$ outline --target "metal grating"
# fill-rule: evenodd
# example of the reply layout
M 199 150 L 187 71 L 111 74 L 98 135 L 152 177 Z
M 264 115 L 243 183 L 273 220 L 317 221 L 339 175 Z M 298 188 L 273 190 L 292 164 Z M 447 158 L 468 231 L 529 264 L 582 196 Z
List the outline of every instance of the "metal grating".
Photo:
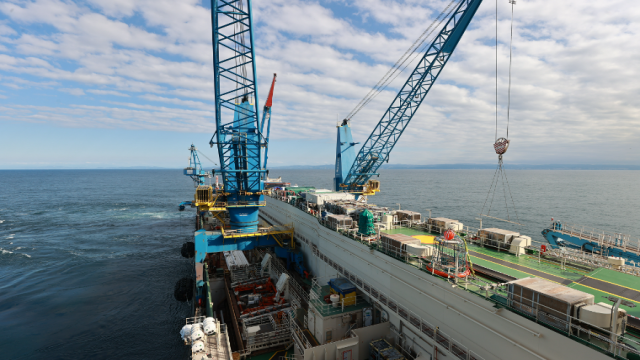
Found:
M 379 299 L 380 301 L 383 305 L 387 305 L 387 299 L 385 295 L 381 294 L 380 295 Z
M 363 287 L 365 291 L 365 292 L 370 293 L 371 293 L 371 289 L 369 285 L 365 282 L 364 284 L 363 282 Z
M 363 287 L 363 283 L 361 279 L 356 276 L 356 277 L 355 281 L 357 286 L 359 287 Z
M 349 279 L 351 275 L 351 273 L 345 269 L 344 272 L 345 278 L 346 276 L 348 280 Z
M 379 298 L 379 294 L 377 290 L 372 288 L 371 291 L 371 295 L 376 299 L 378 299 Z

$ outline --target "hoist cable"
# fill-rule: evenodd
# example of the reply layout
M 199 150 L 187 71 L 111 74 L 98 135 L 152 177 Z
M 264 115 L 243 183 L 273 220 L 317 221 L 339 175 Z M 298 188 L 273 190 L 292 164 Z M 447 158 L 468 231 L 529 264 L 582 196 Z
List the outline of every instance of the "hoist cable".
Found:
M 496 176 L 498 172 L 499 168 L 499 166 L 494 173 L 489 191 L 486 198 L 481 211 L 481 216 L 484 212 L 485 207 L 490 195 L 491 195 L 491 189 L 493 188 L 494 184 L 496 181 Z M 491 204 L 489 208 L 489 214 L 490 212 Z M 493 203 L 493 198 L 492 201 Z
M 496 29 L 495 42 L 495 137 L 494 141 L 497 141 L 498 121 L 498 1 L 496 0 L 496 15 L 495 20 L 496 24 L 495 31 Z
M 507 140 L 509 137 L 509 131 L 510 109 L 510 102 L 511 86 L 511 82 L 512 74 L 511 76 L 512 62 L 512 53 L 513 31 L 513 19 L 514 5 L 515 1 L 511 1 L 511 8 L 512 12 L 511 17 L 511 27 L 509 55 L 509 75 L 508 92 L 508 96 L 507 119 L 507 132 L 506 130 Z
M 503 159 L 503 154 L 505 153 L 509 143 L 508 137 L 509 135 L 511 82 L 512 78 L 512 58 L 513 28 L 514 12 L 513 5 L 515 5 L 515 0 L 508 1 L 512 6 L 509 53 L 509 73 L 508 92 L 507 115 L 507 120 L 506 139 L 500 139 L 501 143 L 498 143 L 497 132 L 498 134 L 498 4 L 496 0 L 496 36 L 495 41 L 496 63 L 495 114 L 495 141 L 494 148 L 499 156 L 499 161 L 480 215 L 491 217 L 490 214 L 497 190 L 498 182 L 502 183 L 505 206 L 507 216 L 507 220 L 492 217 L 499 220 L 511 222 L 511 212 L 509 208 L 508 201 L 506 194 L 508 190 L 511 200 L 514 214 L 519 225 L 519 216 L 516 209 L 515 204 L 506 172 L 504 168 Z M 483 212 L 491 196 L 491 200 L 486 214 Z
M 400 65 L 401 67 L 404 63 L 404 67 L 398 71 L 397 69 L 388 77 L 375 93 L 374 93 L 358 108 L 351 114 L 346 118 L 351 118 L 354 116 L 363 108 L 369 103 L 379 94 L 386 89 L 388 85 L 392 83 L 399 75 L 403 73 L 406 68 L 414 62 L 421 54 L 424 51 L 428 48 L 433 40 L 431 40 L 418 51 L 415 51 L 411 54 L 409 56 L 413 55 L 413 59 L 406 63 L 406 58 Z M 448 18 L 455 8 L 449 10 L 447 16 L 441 19 L 438 24 L 438 28 L 443 21 Z M 456 0 L 452 0 L 452 1 L 443 12 L 447 10 Z M 425 38 L 418 47 L 424 44 L 427 38 Z M 434 32 L 435 28 L 427 35 L 430 36 Z
M 502 182 L 503 190 L 503 194 L 505 203 L 505 207 L 507 214 L 507 220 L 511 221 L 510 217 L 509 210 L 507 202 L 505 183 L 504 177 L 503 164 L 502 160 L 499 161 L 500 173 Z
M 406 63 L 406 62 L 426 40 L 434 31 L 433 26 L 444 13 L 456 0 L 452 0 L 451 2 L 422 34 L 418 38 L 402 56 L 387 72 L 348 115 L 346 118 L 350 119 L 354 116 L 380 93 L 386 89 L 387 85 L 393 81 L 408 65 L 408 64 L 401 70 L 399 71 L 400 67 Z M 415 57 L 408 63 L 412 63 L 415 59 Z M 441 18 L 440 23 L 444 20 Z
M 516 207 L 515 208 L 515 203 L 510 189 L 510 185 L 508 181 L 508 177 L 507 176 L 506 171 L 503 170 L 504 175 L 510 195 L 512 201 L 513 209 L 515 213 L 518 224 L 520 222 Z
M 351 111 L 345 118 L 350 119 L 355 115 L 374 98 L 380 93 L 385 90 L 388 85 L 410 64 L 415 61 L 416 55 L 406 66 L 405 64 L 410 57 L 422 46 L 435 30 L 434 25 L 442 23 L 451 13 L 451 11 L 447 12 L 452 5 L 459 0 L 452 0 L 447 6 L 434 20 L 430 25 L 414 42 L 396 62 L 368 93 L 365 96 Z M 441 17 L 446 13 L 447 13 L 447 17 Z M 400 69 L 404 65 L 401 71 Z
M 217 165 L 217 163 L 212 160 L 205 155 L 201 152 L 200 151 L 200 155 L 201 155 L 215 165 Z

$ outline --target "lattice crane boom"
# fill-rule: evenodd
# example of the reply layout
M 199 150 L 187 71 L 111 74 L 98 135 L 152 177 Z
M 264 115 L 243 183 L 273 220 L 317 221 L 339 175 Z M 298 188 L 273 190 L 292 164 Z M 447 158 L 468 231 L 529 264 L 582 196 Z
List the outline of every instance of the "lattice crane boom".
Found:
M 210 142 L 211 146 L 217 146 L 231 228 L 244 232 L 257 231 L 258 207 L 264 205 L 262 180 L 267 170 L 262 167 L 262 150 L 267 145 L 262 132 L 264 126 L 259 121 L 259 115 L 257 107 L 258 93 L 256 82 L 256 69 L 252 20 L 251 0 L 211 0 L 212 27 L 213 31 L 212 37 L 213 47 L 216 131 Z
M 336 177 L 333 182 L 337 190 L 345 190 L 356 193 L 361 192 L 373 175 L 377 175 L 377 171 L 384 161 L 388 161 L 389 155 L 392 150 L 444 67 L 483 0 L 461 0 L 435 39 L 427 49 L 415 68 L 356 156 L 348 172 L 344 171 L 348 166 L 342 159 L 343 164 L 336 164 Z M 351 156 L 344 156 L 348 151 L 343 145 L 350 143 L 350 127 L 348 136 L 338 134 L 338 156 L 345 160 Z M 348 126 L 349 119 L 341 126 Z

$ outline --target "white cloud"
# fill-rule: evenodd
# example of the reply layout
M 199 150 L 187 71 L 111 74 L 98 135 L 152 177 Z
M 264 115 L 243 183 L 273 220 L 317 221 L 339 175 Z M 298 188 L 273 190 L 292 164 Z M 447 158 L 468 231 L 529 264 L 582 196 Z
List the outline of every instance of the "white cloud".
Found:
M 68 105 L 42 108 L 34 97 L 31 107 L 10 107 L 16 121 L 39 121 L 65 126 L 212 132 L 213 84 L 210 13 L 198 0 L 176 1 L 162 0 L 101 1 L 90 0 L 88 4 L 51 0 L 0 2 L 0 10 L 7 20 L 0 23 L 0 74 L 4 74 L 1 85 L 18 90 L 29 88 L 55 89 L 75 95 L 92 94 L 106 106 L 99 107 L 83 102 L 88 97 L 71 97 Z M 640 34 L 640 4 L 616 0 L 608 3 L 573 0 L 552 4 L 541 0 L 532 0 L 516 4 L 510 135 L 514 140 L 509 157 L 519 161 L 543 161 L 582 154 L 592 159 L 620 159 L 610 145 L 634 144 L 640 140 L 640 86 L 633 79 L 640 77 L 639 48 L 634 46 Z M 273 111 L 272 139 L 334 139 L 335 121 L 346 115 L 435 17 L 449 4 L 449 0 L 380 0 L 343 2 L 348 14 L 339 16 L 330 10 L 331 3 L 294 0 L 254 1 L 259 91 L 264 102 L 273 72 L 278 72 Z M 452 57 L 391 156 L 395 162 L 416 163 L 495 161 L 490 145 L 494 137 L 495 85 L 495 5 L 483 4 Z M 352 121 L 356 141 L 364 142 L 408 75 L 404 73 Z M 509 20 L 510 10 L 507 4 L 499 4 L 499 133 L 505 134 Z M 640 154 L 624 154 L 625 161 L 640 163 Z M 111 103 L 111 96 L 129 97 L 127 103 Z M 316 158 L 317 163 L 332 162 L 331 158 Z
M 109 95 L 125 97 L 130 97 L 129 95 L 121 92 L 110 90 L 105 90 L 93 89 L 89 89 L 91 90 L 87 90 L 87 92 L 92 93 L 98 95 Z
M 85 95 L 85 93 L 82 89 L 78 88 L 60 88 L 57 90 L 68 93 L 72 95 L 81 96 Z

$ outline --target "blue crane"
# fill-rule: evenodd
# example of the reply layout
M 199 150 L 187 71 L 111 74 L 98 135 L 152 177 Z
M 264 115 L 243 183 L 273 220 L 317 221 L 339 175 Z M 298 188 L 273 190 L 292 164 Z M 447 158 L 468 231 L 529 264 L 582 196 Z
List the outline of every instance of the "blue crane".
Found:
M 184 168 L 183 174 L 192 178 L 195 187 L 202 185 L 205 185 L 205 180 L 209 175 L 209 173 L 203 170 L 198 154 L 197 149 L 193 144 L 189 147 L 190 153 L 190 162 L 188 167 Z
M 266 139 L 263 135 L 264 126 L 270 127 L 270 117 L 264 119 L 260 124 L 257 106 L 258 94 L 256 83 L 256 69 L 251 7 L 251 0 L 211 0 L 213 37 L 214 74 L 216 130 L 210 142 L 211 146 L 217 145 L 220 164 L 231 228 L 240 232 L 250 233 L 257 231 L 259 207 L 264 206 L 263 189 L 263 181 L 266 174 L 266 160 L 262 163 L 262 151 L 267 145 Z
M 194 183 L 194 188 L 205 184 L 205 178 L 209 177 L 210 173 L 203 170 L 200 160 L 198 155 L 197 148 L 192 144 L 189 149 L 190 151 L 189 166 L 183 169 L 183 174 L 191 178 Z M 183 211 L 187 205 L 193 206 L 193 201 L 184 201 L 179 204 L 179 210 Z
M 369 180 L 374 175 L 378 175 L 377 171 L 384 161 L 388 161 L 390 153 L 446 64 L 483 0 L 460 0 L 441 30 L 427 49 L 397 95 L 357 154 L 355 156 L 355 147 L 357 143 L 353 142 L 351 134 L 350 119 L 345 119 L 338 128 L 334 190 L 344 190 L 357 194 L 372 195 L 379 190 L 379 183 Z

